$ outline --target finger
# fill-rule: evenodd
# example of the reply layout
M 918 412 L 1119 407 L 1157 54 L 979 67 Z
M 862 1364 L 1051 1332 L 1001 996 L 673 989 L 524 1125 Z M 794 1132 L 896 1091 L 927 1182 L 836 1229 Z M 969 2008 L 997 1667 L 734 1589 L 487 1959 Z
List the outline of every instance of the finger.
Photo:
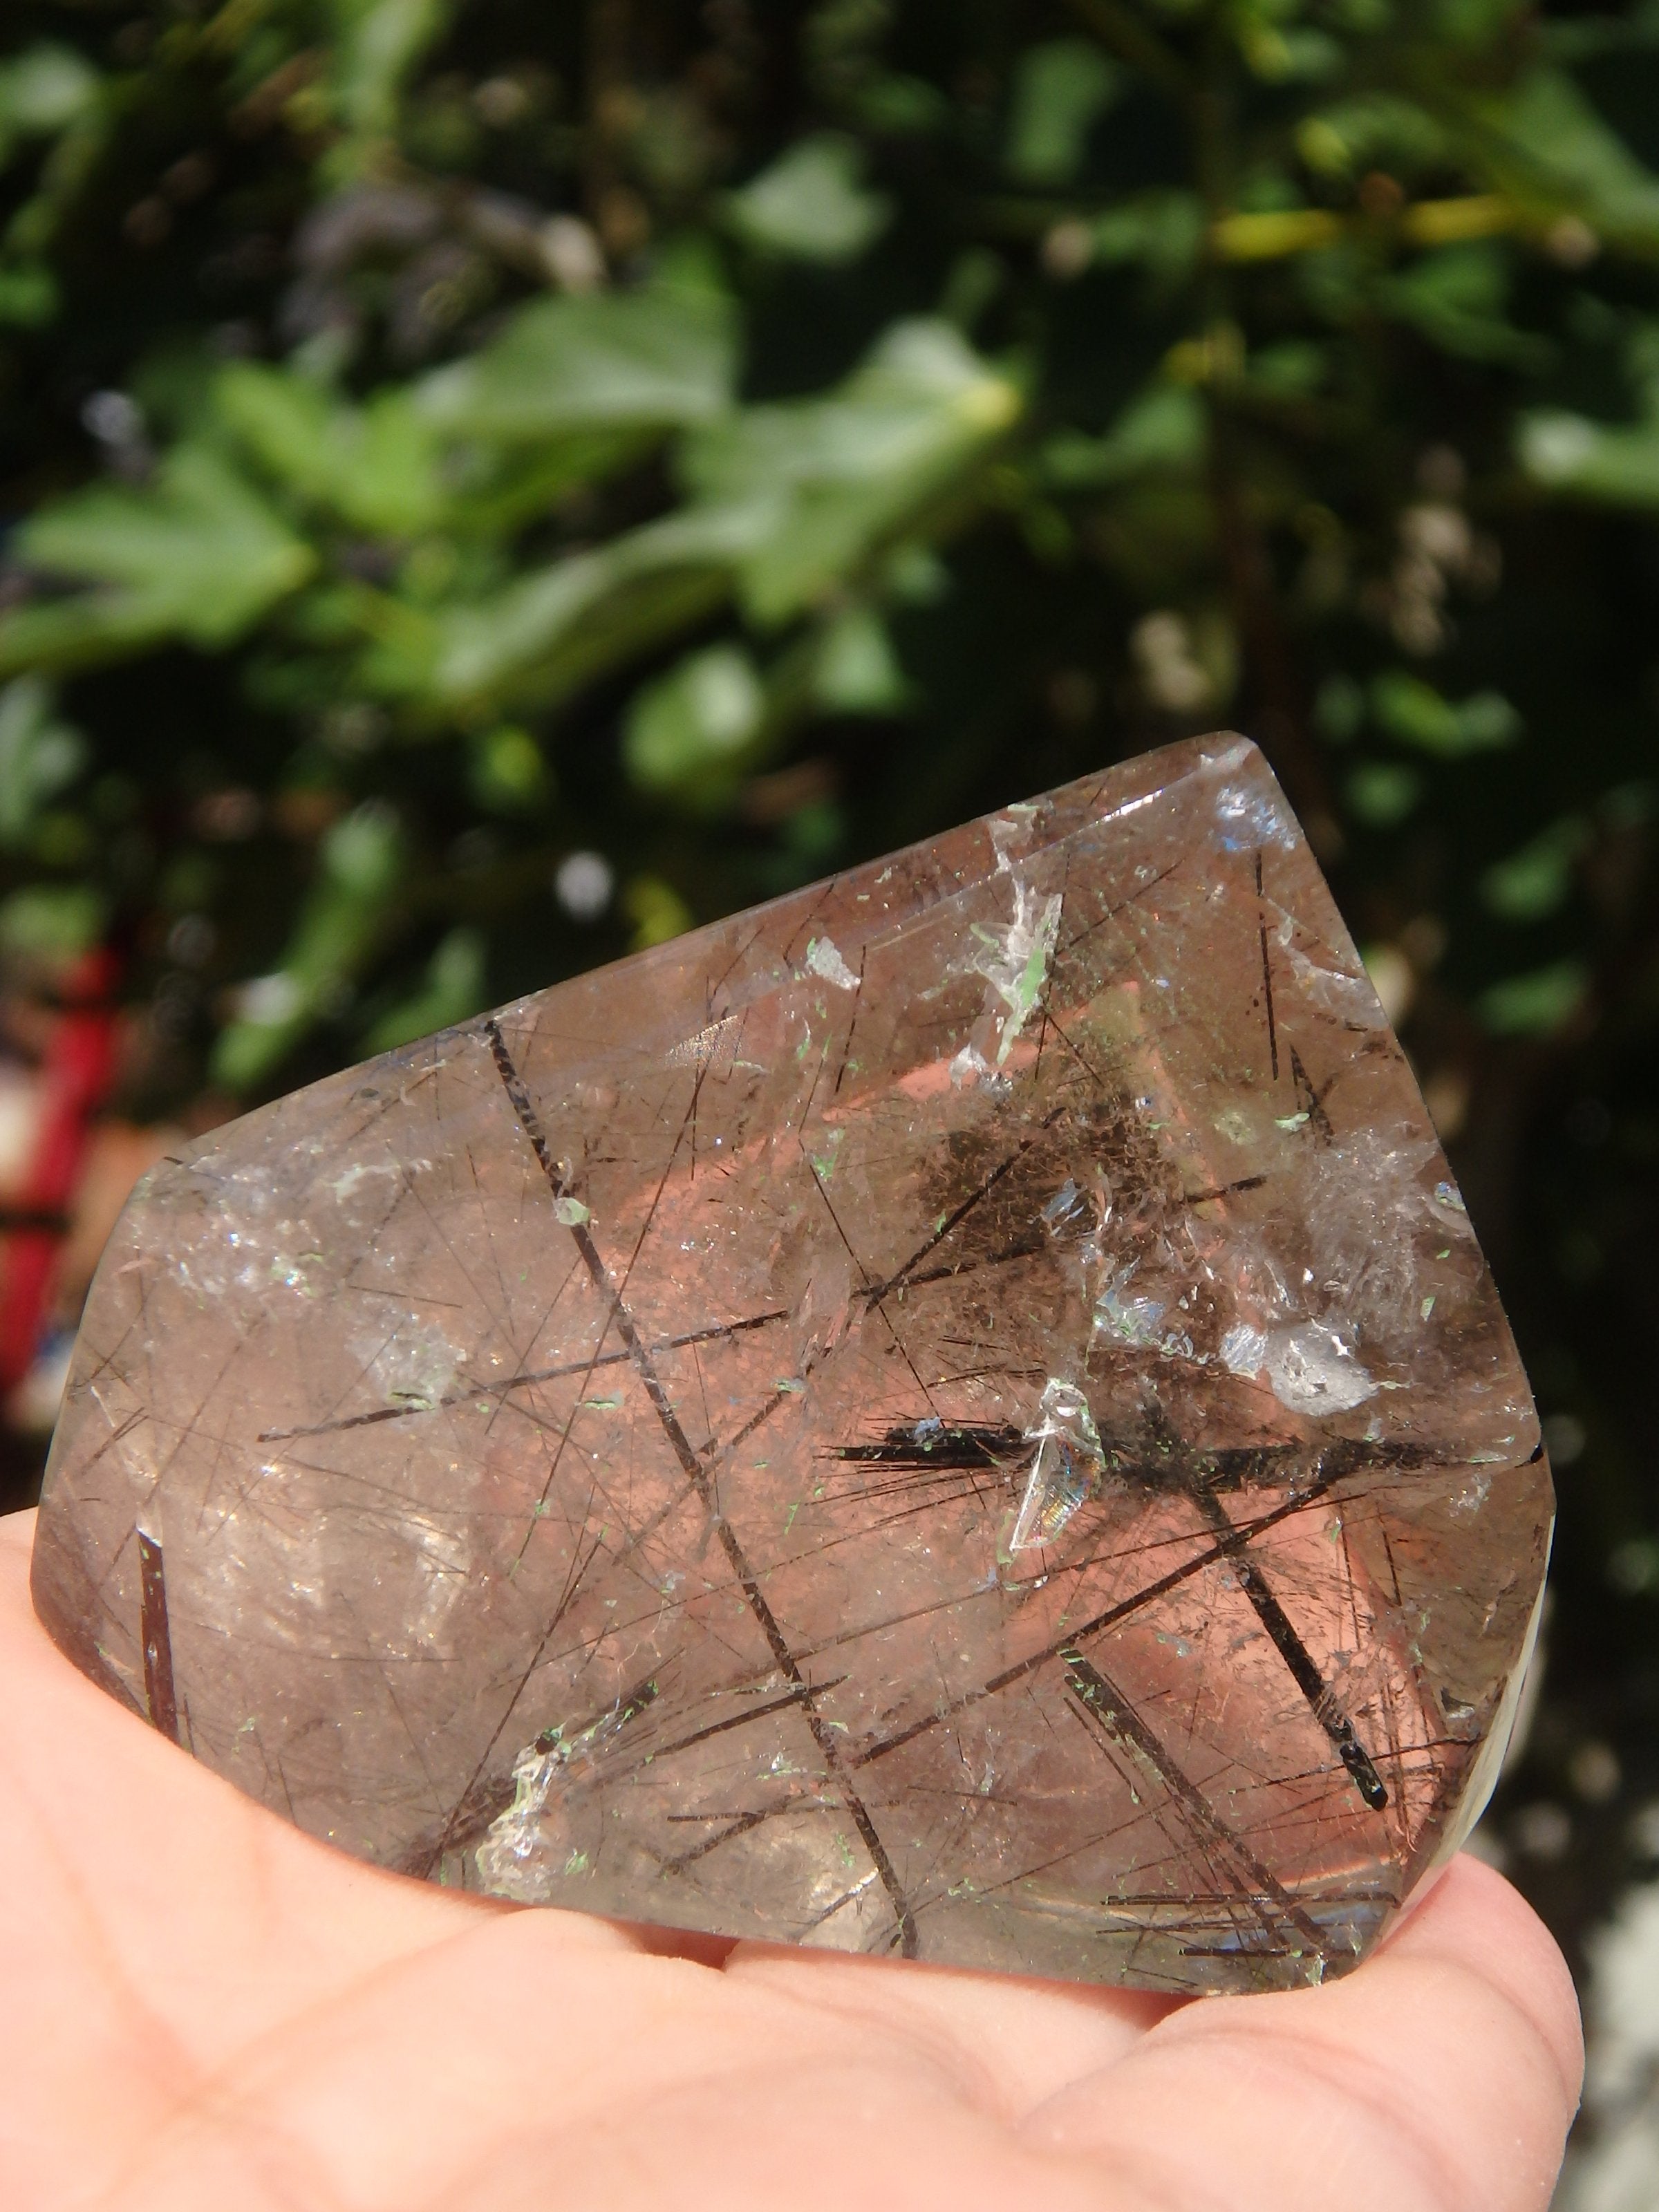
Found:
M 1220 2202 L 1237 2212 L 1542 2212 L 1550 2197 L 1581 2081 L 1582 2050 L 1577 2007 L 1565 1962 L 1535 1916 L 1503 1879 L 1473 1859 L 1458 1859 L 1378 1955 L 1349 1979 L 1319 1990 L 1217 2001 L 1173 2014 L 1108 2074 L 1077 2083 L 1030 2116 L 1026 2133 L 1048 2149 L 1100 2156 L 1149 2209 Z

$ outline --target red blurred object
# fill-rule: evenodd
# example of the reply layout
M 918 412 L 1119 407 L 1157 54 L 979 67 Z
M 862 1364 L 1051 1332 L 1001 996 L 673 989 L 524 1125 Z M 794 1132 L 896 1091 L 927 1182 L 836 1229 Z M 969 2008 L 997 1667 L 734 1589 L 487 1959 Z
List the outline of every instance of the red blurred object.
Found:
M 68 1216 L 88 1143 L 90 1121 L 109 1090 L 115 1066 L 118 1015 L 113 995 L 119 966 L 113 953 L 102 947 L 82 957 L 62 981 L 59 1005 L 41 1068 L 41 1110 L 32 1159 L 14 1203 L 18 1218 L 0 1243 L 0 1396 L 9 1393 L 29 1371 L 50 1307 L 59 1254 L 67 1230 Z

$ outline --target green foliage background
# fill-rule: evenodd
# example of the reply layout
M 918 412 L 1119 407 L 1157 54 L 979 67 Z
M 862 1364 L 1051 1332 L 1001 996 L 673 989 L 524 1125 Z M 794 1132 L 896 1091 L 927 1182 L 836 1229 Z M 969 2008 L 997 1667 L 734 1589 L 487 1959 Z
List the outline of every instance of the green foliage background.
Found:
M 1258 738 L 1284 778 L 1401 1022 L 1516 1319 L 1560 1465 L 1564 1513 L 1549 1687 L 1495 1833 L 1569 1941 L 1659 1838 L 1639 1809 L 1659 1792 L 1659 1511 L 1646 1388 L 1659 1340 L 1659 917 L 1652 861 L 1659 518 L 1659 10 L 1492 0 L 11 0 L 0 47 L 0 954 L 19 975 L 94 939 L 115 945 L 142 1028 L 124 1108 L 148 1117 L 256 1097 L 1173 735 L 1231 722 Z

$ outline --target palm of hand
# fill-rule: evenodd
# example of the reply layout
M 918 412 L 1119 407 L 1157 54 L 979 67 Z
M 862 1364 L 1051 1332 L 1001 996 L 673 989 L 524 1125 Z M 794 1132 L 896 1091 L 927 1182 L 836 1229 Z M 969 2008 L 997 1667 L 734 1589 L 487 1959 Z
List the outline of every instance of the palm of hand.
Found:
M 1382 1954 L 1352 1980 L 1320 1991 L 1190 2004 L 820 1954 L 667 1939 L 558 1911 L 515 1911 L 369 1870 L 287 1828 L 125 1714 L 64 1662 L 33 1619 L 26 1590 L 29 1516 L 1 1526 L 0 1928 L 10 2001 L 0 2013 L 0 2193 L 10 2212 L 608 2212 L 669 2204 L 692 2212 L 1037 2205 L 1072 2212 L 1542 2212 L 1579 2079 L 1578 2024 L 1565 1970 L 1540 1923 L 1496 1875 L 1460 1861 Z

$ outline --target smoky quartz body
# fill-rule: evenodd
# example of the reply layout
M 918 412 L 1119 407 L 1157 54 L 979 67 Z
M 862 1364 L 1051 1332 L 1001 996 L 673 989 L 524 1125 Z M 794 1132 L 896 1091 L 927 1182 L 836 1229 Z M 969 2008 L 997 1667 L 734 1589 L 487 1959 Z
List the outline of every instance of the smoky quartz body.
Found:
M 1283 795 L 1250 744 L 1219 737 L 1158 752 L 553 989 L 299 1092 L 214 1133 L 154 1171 L 131 1200 L 91 1294 L 49 1471 L 33 1573 L 37 1607 L 64 1650 L 113 1693 L 274 1812 L 380 1865 L 518 1899 L 744 1936 L 1180 1990 L 1291 1986 L 1351 1967 L 1479 1812 L 1506 1737 L 1540 1600 L 1553 1506 L 1533 1404 L 1491 1280 L 1409 1070 Z

